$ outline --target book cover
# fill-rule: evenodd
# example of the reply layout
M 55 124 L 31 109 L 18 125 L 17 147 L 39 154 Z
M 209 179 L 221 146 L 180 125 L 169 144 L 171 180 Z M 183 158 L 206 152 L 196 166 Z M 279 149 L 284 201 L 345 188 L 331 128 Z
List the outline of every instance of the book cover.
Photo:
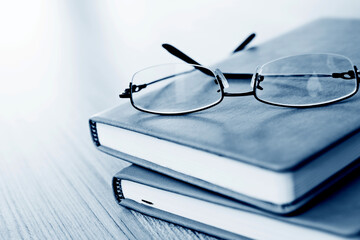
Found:
M 286 213 L 296 210 L 308 198 L 307 194 L 360 156 L 360 93 L 353 97 L 342 102 L 323 107 L 303 109 L 282 108 L 261 103 L 252 96 L 227 98 L 220 104 L 208 110 L 182 116 L 162 116 L 144 113 L 136 110 L 127 102 L 93 116 L 90 120 L 90 128 L 94 143 L 100 150 L 114 156 L 170 176 L 273 212 Z M 276 58 L 293 54 L 328 52 L 339 54 L 349 57 L 356 65 L 360 65 L 360 28 L 360 20 L 342 19 L 323 19 L 311 23 L 256 47 L 235 55 L 216 66 L 225 72 L 252 72 L 257 66 Z
M 360 239 L 360 207 L 359 203 L 360 195 L 360 164 L 357 162 L 357 167 L 351 171 L 341 180 L 311 201 L 303 210 L 288 216 L 281 216 L 258 210 L 225 197 L 146 169 L 133 165 L 124 169 L 116 174 L 113 179 L 113 188 L 116 201 L 121 205 L 148 215 L 215 236 L 228 239 L 241 239 L 245 237 L 253 239 Z

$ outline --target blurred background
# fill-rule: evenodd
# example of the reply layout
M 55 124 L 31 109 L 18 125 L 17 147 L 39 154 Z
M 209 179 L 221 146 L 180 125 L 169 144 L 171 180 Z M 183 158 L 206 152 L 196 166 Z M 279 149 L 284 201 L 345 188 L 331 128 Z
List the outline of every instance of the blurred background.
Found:
M 96 150 L 90 139 L 88 120 L 91 115 L 128 100 L 121 100 L 118 96 L 128 84 L 133 73 L 143 68 L 161 63 L 181 62 L 161 48 L 161 43 L 171 43 L 204 65 L 210 65 L 227 58 L 236 47 L 250 34 L 254 31 L 257 35 L 251 46 L 259 44 L 311 21 L 323 17 L 360 18 L 360 0 L 299 0 L 295 1 L 277 0 L 258 0 L 246 1 L 224 0 L 186 0 L 176 1 L 154 0 L 31 0 L 0 0 L 0 131 L 2 135 L 0 142 L 0 238 L 9 239 L 32 238 L 47 239 L 64 238 L 86 239 L 120 238 L 131 237 L 145 239 L 151 234 L 167 240 L 170 232 L 182 239 L 185 235 L 192 239 L 196 236 L 186 229 L 175 228 L 168 224 L 119 207 L 114 201 L 110 183 L 113 175 L 128 164 Z
M 188 0 L 174 1 L 156 0 L 152 1 L 140 0 L 106 0 L 102 1 L 86 0 L 73 0 L 49 1 L 41 0 L 25 1 L 14 0 L 0 2 L 0 27 L 1 31 L 0 44 L 0 97 L 1 121 L 10 122 L 17 119 L 33 122 L 52 109 L 57 108 L 55 114 L 61 113 L 61 109 L 68 104 L 74 106 L 87 89 L 86 85 L 96 84 L 104 87 L 88 92 L 89 99 L 80 99 L 92 104 L 100 111 L 105 105 L 96 106 L 99 99 L 104 99 L 108 107 L 119 103 L 118 95 L 127 85 L 134 72 L 148 66 L 163 63 L 180 61 L 163 50 L 160 44 L 165 43 L 172 44 L 203 64 L 208 65 L 226 58 L 237 45 L 251 33 L 255 32 L 257 36 L 251 45 L 258 44 L 317 18 L 326 17 L 360 18 L 360 1 L 350 0 L 309 0 L 295 1 L 277 0 L 269 1 L 263 0 L 243 1 L 227 0 L 223 1 L 207 0 L 192 1 Z

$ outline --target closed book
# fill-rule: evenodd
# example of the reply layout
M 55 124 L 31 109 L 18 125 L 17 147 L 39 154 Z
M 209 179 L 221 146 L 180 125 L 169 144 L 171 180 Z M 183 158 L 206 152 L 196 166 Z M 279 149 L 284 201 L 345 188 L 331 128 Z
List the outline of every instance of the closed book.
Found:
M 217 106 L 200 112 L 179 116 L 163 116 L 140 112 L 132 107 L 130 102 L 125 102 L 111 109 L 102 112 L 90 118 L 90 129 L 93 140 L 98 149 L 111 155 L 189 183 L 272 212 L 284 214 L 295 210 L 308 201 L 323 183 L 347 166 L 360 156 L 360 93 L 339 103 L 314 108 L 298 109 L 273 106 L 259 102 L 252 96 L 226 98 Z M 360 20 L 342 19 L 321 19 L 306 25 L 263 44 L 234 55 L 216 66 L 225 72 L 246 73 L 253 72 L 257 66 L 276 58 L 294 54 L 327 52 L 344 55 L 352 59 L 355 65 L 360 65 Z
M 160 219 L 225 239 L 242 239 L 246 238 L 257 239 L 274 239 L 278 240 L 285 239 L 319 239 L 360 239 L 360 171 L 359 166 L 351 172 L 347 172 L 347 176 L 309 202 L 305 209 L 289 216 L 282 216 L 261 211 L 214 193 L 198 188 L 194 186 L 138 166 L 132 165 L 115 174 L 113 181 L 113 187 L 116 200 L 120 205 Z

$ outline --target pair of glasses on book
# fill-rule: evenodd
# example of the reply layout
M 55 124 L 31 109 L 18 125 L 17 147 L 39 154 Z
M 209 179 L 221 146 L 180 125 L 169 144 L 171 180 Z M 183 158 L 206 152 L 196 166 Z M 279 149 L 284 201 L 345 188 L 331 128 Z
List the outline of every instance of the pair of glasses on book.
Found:
M 345 56 L 334 54 L 308 54 L 289 56 L 271 61 L 257 68 L 254 73 L 223 73 L 218 69 L 211 69 L 203 66 L 174 47 L 168 44 L 163 44 L 164 48 L 174 55 L 185 61 L 185 63 L 164 64 L 150 67 L 137 72 L 133 76 L 128 88 L 121 94 L 119 98 L 129 98 L 133 107 L 144 112 L 165 115 L 180 115 L 204 110 L 219 104 L 225 97 L 253 95 L 259 101 L 268 104 L 284 107 L 305 108 L 322 106 L 341 101 L 353 96 L 359 90 L 359 73 L 357 67 Z M 231 93 L 225 91 L 229 86 L 228 81 L 249 81 L 252 91 Z M 242 50 L 256 36 L 252 33 L 234 52 Z

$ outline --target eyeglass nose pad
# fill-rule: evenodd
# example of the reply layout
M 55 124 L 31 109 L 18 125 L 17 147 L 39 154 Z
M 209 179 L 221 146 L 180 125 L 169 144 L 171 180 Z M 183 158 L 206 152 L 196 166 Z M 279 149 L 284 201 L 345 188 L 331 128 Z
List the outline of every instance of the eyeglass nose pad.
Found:
M 220 79 L 224 87 L 224 88 L 228 88 L 229 86 L 228 82 L 224 75 L 223 74 L 219 69 L 215 69 L 215 73 Z
M 261 67 L 262 66 L 257 66 L 255 72 L 252 77 L 250 84 L 250 87 L 253 88 L 254 88 L 255 83 L 255 79 L 257 78 L 259 71 L 260 73 Z

